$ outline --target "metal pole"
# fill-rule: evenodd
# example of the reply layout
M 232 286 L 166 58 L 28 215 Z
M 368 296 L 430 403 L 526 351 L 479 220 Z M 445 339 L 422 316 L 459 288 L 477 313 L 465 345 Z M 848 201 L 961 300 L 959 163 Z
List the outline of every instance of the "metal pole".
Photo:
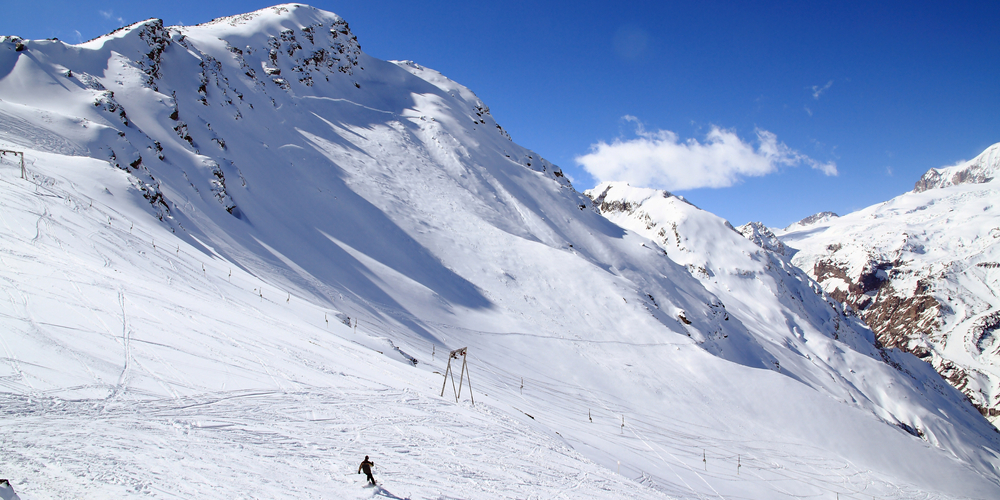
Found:
M 448 375 L 450 371 L 450 356 L 449 358 L 445 374 L 444 375 L 444 382 L 443 384 L 441 393 L 441 397 L 443 397 L 445 387 L 448 379 Z
M 460 380 L 458 390 L 458 398 L 460 395 L 464 379 L 466 368 L 466 361 L 465 350 L 464 348 L 460 351 L 463 358 L 463 363 L 462 368 L 460 374 Z
M 467 367 L 466 347 L 464 347 L 462 348 L 450 351 L 448 357 L 448 361 L 444 377 L 445 378 L 441 393 L 442 397 L 450 375 L 457 403 L 459 401 L 462 388 L 467 378 L 469 383 L 470 397 L 474 405 L 474 396 L 472 395 L 471 378 L 471 373 Z M 454 380 L 454 373 L 451 369 L 451 359 L 457 359 L 460 354 L 463 358 L 463 362 L 460 374 L 460 380 L 456 389 Z
M 470 373 L 466 367 L 465 369 L 465 364 L 463 361 L 463 367 L 466 371 L 468 376 L 467 381 L 469 385 L 470 391 L 469 391 L 472 404 L 474 405 L 474 398 L 472 389 L 471 384 L 471 371 Z

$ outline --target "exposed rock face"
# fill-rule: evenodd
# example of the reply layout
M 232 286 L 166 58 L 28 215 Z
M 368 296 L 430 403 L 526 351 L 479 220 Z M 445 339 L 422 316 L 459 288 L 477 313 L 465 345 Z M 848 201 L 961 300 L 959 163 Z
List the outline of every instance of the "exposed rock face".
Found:
M 975 406 L 996 425 L 1000 420 L 1000 300 L 995 293 L 1000 287 L 1000 211 L 995 205 L 1000 196 L 1000 143 L 972 160 L 950 167 L 929 170 L 917 183 L 914 191 L 884 203 L 838 218 L 813 217 L 790 226 L 778 234 L 786 245 L 798 251 L 792 261 L 816 279 L 829 294 L 857 312 L 874 331 L 881 345 L 900 348 L 929 362 L 952 385 L 967 395 Z
M 802 226 L 806 226 L 828 221 L 835 218 L 840 217 L 836 213 L 829 211 L 825 211 L 807 217 L 801 220 L 795 224 Z
M 762 248 L 786 257 L 786 249 L 784 245 L 771 230 L 759 222 L 751 222 L 736 228 L 743 236 Z
M 915 183 L 914 192 L 918 193 L 931 189 L 942 188 L 954 185 L 967 184 L 978 184 L 989 183 L 1000 175 L 1000 143 L 989 148 L 973 160 L 950 167 L 929 170 Z
M 996 403 L 995 388 L 995 375 L 969 364 L 955 361 L 944 352 L 948 344 L 962 343 L 962 338 L 953 338 L 958 331 L 965 331 L 965 344 L 970 353 L 985 361 L 998 355 L 997 327 L 1000 323 L 1000 312 L 996 311 L 983 315 L 963 315 L 967 320 L 956 325 L 954 307 L 965 309 L 967 299 L 946 293 L 963 277 L 949 274 L 930 276 L 897 259 L 891 262 L 872 261 L 859 273 L 853 271 L 850 264 L 830 258 L 815 262 L 810 273 L 835 299 L 854 309 L 875 332 L 880 343 L 887 348 L 898 348 L 911 353 L 930 363 L 952 385 L 966 394 L 983 415 L 989 417 L 1000 416 Z M 921 276 L 912 288 L 900 285 L 912 280 L 913 275 Z M 943 289 L 944 293 L 935 293 L 935 288 Z
M 898 266 L 900 262 L 880 263 L 873 262 L 855 278 L 850 275 L 850 268 L 831 260 L 821 260 L 814 264 L 811 274 L 821 284 L 838 281 L 848 284 L 846 288 L 836 287 L 829 292 L 833 298 L 855 310 L 875 332 L 880 343 L 885 347 L 902 349 L 924 359 L 931 357 L 931 351 L 920 339 L 933 336 L 940 327 L 941 304 L 929 292 L 930 287 L 920 282 L 912 294 L 902 293 L 893 286 L 894 267 Z

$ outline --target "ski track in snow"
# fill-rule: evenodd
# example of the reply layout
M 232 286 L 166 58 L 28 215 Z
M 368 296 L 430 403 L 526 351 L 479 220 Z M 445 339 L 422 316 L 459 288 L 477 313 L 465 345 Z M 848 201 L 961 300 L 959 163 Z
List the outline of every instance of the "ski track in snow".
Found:
M 843 498 L 943 498 L 883 481 L 845 461 L 802 453 L 802 443 L 754 443 L 711 436 L 706 427 L 665 419 L 646 421 L 629 418 L 621 435 L 611 413 L 600 414 L 591 427 L 605 427 L 597 433 L 628 453 L 644 454 L 647 449 L 676 472 L 677 483 L 654 483 L 644 471 L 625 470 L 623 477 L 590 461 L 550 437 L 533 432 L 483 404 L 459 404 L 410 390 L 372 388 L 362 380 L 339 387 L 300 392 L 252 391 L 201 394 L 196 397 L 146 401 L 75 401 L 7 395 L 0 397 L 4 427 L 0 466 L 10 477 L 29 476 L 45 478 L 20 484 L 23 498 L 171 498 L 184 495 L 211 498 L 366 498 L 366 491 L 357 492 L 364 478 L 355 474 L 359 460 L 366 454 L 374 457 L 376 478 L 385 490 L 401 498 L 656 498 L 659 494 L 637 483 L 644 483 L 677 498 L 753 498 L 731 493 L 722 495 L 711 484 L 744 487 L 762 485 L 788 498 L 812 498 L 835 492 Z M 569 402 L 572 395 L 549 393 Z M 49 493 L 33 497 L 32 490 Z
M 11 476 L 34 470 L 44 470 L 49 483 L 20 485 L 25 493 L 35 489 L 53 492 L 52 498 L 104 498 L 112 494 L 119 498 L 363 498 L 370 496 L 356 470 L 362 456 L 371 455 L 384 497 L 390 493 L 400 498 L 532 498 L 549 497 L 598 498 L 656 497 L 653 491 L 586 460 L 578 454 L 542 435 L 526 439 L 524 427 L 484 406 L 458 405 L 412 392 L 347 385 L 333 392 L 255 392 L 205 394 L 190 398 L 107 404 L 85 401 L 63 401 L 4 396 L 1 401 L 5 428 L 1 466 Z M 57 454 L 49 444 L 61 443 Z M 37 497 L 22 493 L 25 500 Z

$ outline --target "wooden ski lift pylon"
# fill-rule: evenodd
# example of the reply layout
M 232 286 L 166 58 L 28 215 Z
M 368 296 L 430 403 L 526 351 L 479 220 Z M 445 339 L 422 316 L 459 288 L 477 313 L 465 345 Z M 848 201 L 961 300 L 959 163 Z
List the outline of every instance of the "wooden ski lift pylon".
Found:
M 450 375 L 457 403 L 459 400 L 463 383 L 467 380 L 468 382 L 470 398 L 474 406 L 474 397 L 472 393 L 471 380 L 471 376 L 467 367 L 467 357 L 466 359 L 467 350 L 466 346 L 458 349 L 452 350 L 449 354 L 447 366 L 444 376 L 444 381 L 441 393 L 442 398 Z M 457 359 L 460 355 L 462 359 L 462 365 L 460 375 L 460 380 L 456 390 L 453 373 L 451 366 L 451 359 Z

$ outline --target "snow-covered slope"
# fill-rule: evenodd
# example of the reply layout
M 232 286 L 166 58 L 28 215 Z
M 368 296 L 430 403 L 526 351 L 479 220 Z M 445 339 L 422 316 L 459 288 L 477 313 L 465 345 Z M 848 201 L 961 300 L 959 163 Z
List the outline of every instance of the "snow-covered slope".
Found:
M 748 247 L 699 242 L 706 272 L 733 266 L 766 279 L 726 279 L 736 292 L 690 273 L 695 257 L 678 257 L 597 214 L 556 167 L 513 142 L 469 89 L 412 62 L 385 62 L 366 56 L 342 19 L 326 11 L 288 4 L 192 27 L 165 27 L 157 20 L 144 21 L 79 46 L 9 37 L 0 41 L 0 148 L 25 152 L 26 179 L 10 154 L 0 163 L 0 283 L 7 298 L 0 307 L 2 447 L 0 467 L 23 498 L 190 497 L 207 498 L 523 498 L 528 496 L 590 498 L 877 496 L 884 498 L 994 497 L 1000 489 L 1000 441 L 987 422 L 915 358 L 874 348 L 871 335 L 803 280 L 778 296 L 766 268 L 792 276 L 793 269 L 726 228 Z M 474 400 L 441 388 L 449 350 L 467 346 Z M 355 468 L 365 454 L 373 458 L 382 489 L 364 490 Z
M 979 409 L 995 423 L 1000 415 L 1000 297 L 1000 205 L 1000 144 L 996 144 L 972 160 L 955 166 L 929 170 L 917 183 L 914 191 L 845 216 L 805 222 L 789 227 L 780 235 L 785 244 L 798 250 L 792 260 L 820 282 L 830 294 L 854 308 L 877 333 L 882 344 L 903 349 L 929 361 L 950 383 L 965 393 Z
M 653 239 L 668 258 L 684 267 L 721 301 L 716 307 L 723 308 L 730 317 L 746 327 L 754 339 L 773 357 L 775 366 L 796 379 L 856 404 L 869 407 L 877 414 L 894 405 L 895 396 L 883 394 L 880 388 L 882 377 L 857 371 L 871 360 L 884 361 L 872 365 L 884 369 L 913 365 L 920 374 L 928 373 L 911 356 L 880 349 L 872 332 L 859 319 L 822 291 L 819 285 L 785 258 L 786 248 L 770 229 L 753 222 L 736 229 L 724 220 L 664 191 L 632 187 L 623 183 L 604 183 L 585 193 L 594 199 L 600 212 L 617 224 Z M 942 385 L 940 381 L 930 380 L 925 383 Z

